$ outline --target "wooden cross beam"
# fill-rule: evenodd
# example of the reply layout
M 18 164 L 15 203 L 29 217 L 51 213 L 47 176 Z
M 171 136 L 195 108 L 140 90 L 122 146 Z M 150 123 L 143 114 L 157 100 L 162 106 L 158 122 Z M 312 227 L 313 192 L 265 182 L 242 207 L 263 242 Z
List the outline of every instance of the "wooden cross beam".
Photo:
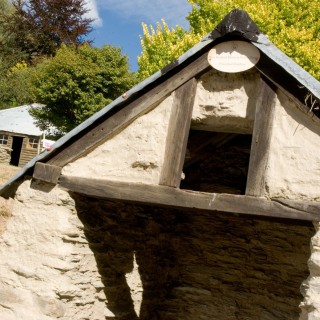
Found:
M 73 192 L 84 195 L 101 199 L 120 200 L 137 203 L 152 205 L 163 206 L 180 209 L 195 209 L 215 212 L 232 213 L 280 218 L 315 221 L 320 219 L 320 203 L 301 201 L 280 200 L 276 199 L 270 200 L 253 196 L 211 193 L 193 191 L 158 185 L 151 185 L 139 183 L 122 182 L 96 179 L 66 176 L 62 175 L 59 179 L 59 185 Z

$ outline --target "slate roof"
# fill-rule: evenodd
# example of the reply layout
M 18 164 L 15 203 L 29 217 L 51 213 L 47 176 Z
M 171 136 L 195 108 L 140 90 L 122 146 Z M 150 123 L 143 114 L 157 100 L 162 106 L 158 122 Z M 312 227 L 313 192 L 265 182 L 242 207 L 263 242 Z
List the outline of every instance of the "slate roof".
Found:
M 42 132 L 35 124 L 35 119 L 30 115 L 28 110 L 33 106 L 38 106 L 36 105 L 25 105 L 8 109 L 0 110 L 0 131 L 6 131 L 12 133 L 24 134 L 32 136 L 41 136 Z
M 265 34 L 263 34 L 245 11 L 239 9 L 235 9 L 228 14 L 217 27 L 197 44 L 173 62 L 164 68 L 143 81 L 115 100 L 58 140 L 53 146 L 51 151 L 42 153 L 26 164 L 24 168 L 0 189 L 0 195 L 4 193 L 12 184 L 20 179 L 29 172 L 33 170 L 34 165 L 38 161 L 44 162 L 56 154 L 71 141 L 75 140 L 102 120 L 112 116 L 112 110 L 119 107 L 123 107 L 130 102 L 153 86 L 163 81 L 168 78 L 177 71 L 185 67 L 206 51 L 215 45 L 223 41 L 232 40 L 240 40 L 249 41 L 260 50 L 261 57 L 258 63 L 255 67 L 267 78 L 281 87 L 285 89 L 304 104 L 306 95 L 311 93 L 320 106 L 320 83 L 307 72 L 287 56 L 272 43 Z M 320 118 L 320 109 L 312 109 L 313 114 Z

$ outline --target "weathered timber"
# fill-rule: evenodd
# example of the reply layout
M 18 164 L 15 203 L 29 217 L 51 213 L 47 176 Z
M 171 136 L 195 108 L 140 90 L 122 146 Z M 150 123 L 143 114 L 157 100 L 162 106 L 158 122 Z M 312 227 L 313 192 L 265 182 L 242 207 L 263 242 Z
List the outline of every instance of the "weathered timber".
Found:
M 189 80 L 201 73 L 206 69 L 210 67 L 207 58 L 207 53 L 205 53 L 186 67 L 174 75 L 121 109 L 115 114 L 96 126 L 59 153 L 47 162 L 61 167 L 66 164 L 73 161 L 89 152 L 95 147 L 99 145 L 116 134 L 131 123 L 140 116 L 150 111 L 175 90 Z
M 160 179 L 160 184 L 175 187 L 179 187 L 181 179 L 182 170 L 184 162 L 185 156 L 191 121 L 193 107 L 196 93 L 197 83 L 196 79 L 194 77 L 175 91 L 174 99 L 170 118 L 168 131 L 166 140 L 165 157 Z
M 35 166 L 33 174 L 33 178 L 43 181 L 48 182 L 53 184 L 57 184 L 62 168 L 58 166 L 46 164 L 38 162 L 35 165 Z
M 276 97 L 276 92 L 266 82 L 261 79 L 260 82 L 260 89 L 256 104 L 256 109 L 250 157 L 248 175 L 247 179 L 246 194 L 254 196 L 265 196 L 265 175 L 269 153 L 272 125 L 274 116 Z
M 299 202 L 281 204 L 278 199 L 274 201 L 263 198 L 250 196 L 210 193 L 198 192 L 158 185 L 151 185 L 136 183 L 122 182 L 84 178 L 61 175 L 59 179 L 59 185 L 71 191 L 88 196 L 105 199 L 122 200 L 137 203 L 165 206 L 175 208 L 195 209 L 215 212 L 234 213 L 281 218 L 304 220 L 315 221 L 320 219 L 320 203 L 309 203 L 297 205 Z M 303 207 L 303 210 L 299 209 Z
M 280 198 L 272 198 L 271 200 L 279 203 L 284 205 L 298 210 L 307 212 L 311 212 L 315 214 L 320 214 L 320 203 L 314 201 L 306 200 L 300 201 L 302 200 L 295 200 Z

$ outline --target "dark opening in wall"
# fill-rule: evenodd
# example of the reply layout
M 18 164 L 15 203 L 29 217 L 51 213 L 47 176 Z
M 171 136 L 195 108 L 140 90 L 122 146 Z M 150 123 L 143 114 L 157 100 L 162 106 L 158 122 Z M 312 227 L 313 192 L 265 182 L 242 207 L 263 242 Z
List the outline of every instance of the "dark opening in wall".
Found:
M 229 133 L 223 133 L 204 131 L 190 130 L 186 156 L 183 170 L 185 177 L 181 182 L 181 188 L 199 191 L 219 193 L 240 194 L 245 194 L 246 185 L 248 170 L 251 145 L 252 135 Z

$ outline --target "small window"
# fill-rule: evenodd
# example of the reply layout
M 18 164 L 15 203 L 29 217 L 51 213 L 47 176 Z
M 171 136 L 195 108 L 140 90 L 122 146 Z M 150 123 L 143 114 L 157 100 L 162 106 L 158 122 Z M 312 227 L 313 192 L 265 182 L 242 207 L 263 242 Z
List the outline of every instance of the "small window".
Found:
M 0 146 L 2 144 L 3 145 L 7 145 L 8 143 L 8 135 L 6 135 L 0 134 Z
M 186 177 L 181 182 L 181 189 L 185 189 L 204 192 L 236 194 L 245 194 L 251 146 L 251 142 L 252 136 L 243 134 L 190 130 L 186 156 L 183 171 Z
M 38 149 L 39 141 L 39 139 L 37 138 L 29 138 L 28 142 L 27 147 L 31 149 Z

